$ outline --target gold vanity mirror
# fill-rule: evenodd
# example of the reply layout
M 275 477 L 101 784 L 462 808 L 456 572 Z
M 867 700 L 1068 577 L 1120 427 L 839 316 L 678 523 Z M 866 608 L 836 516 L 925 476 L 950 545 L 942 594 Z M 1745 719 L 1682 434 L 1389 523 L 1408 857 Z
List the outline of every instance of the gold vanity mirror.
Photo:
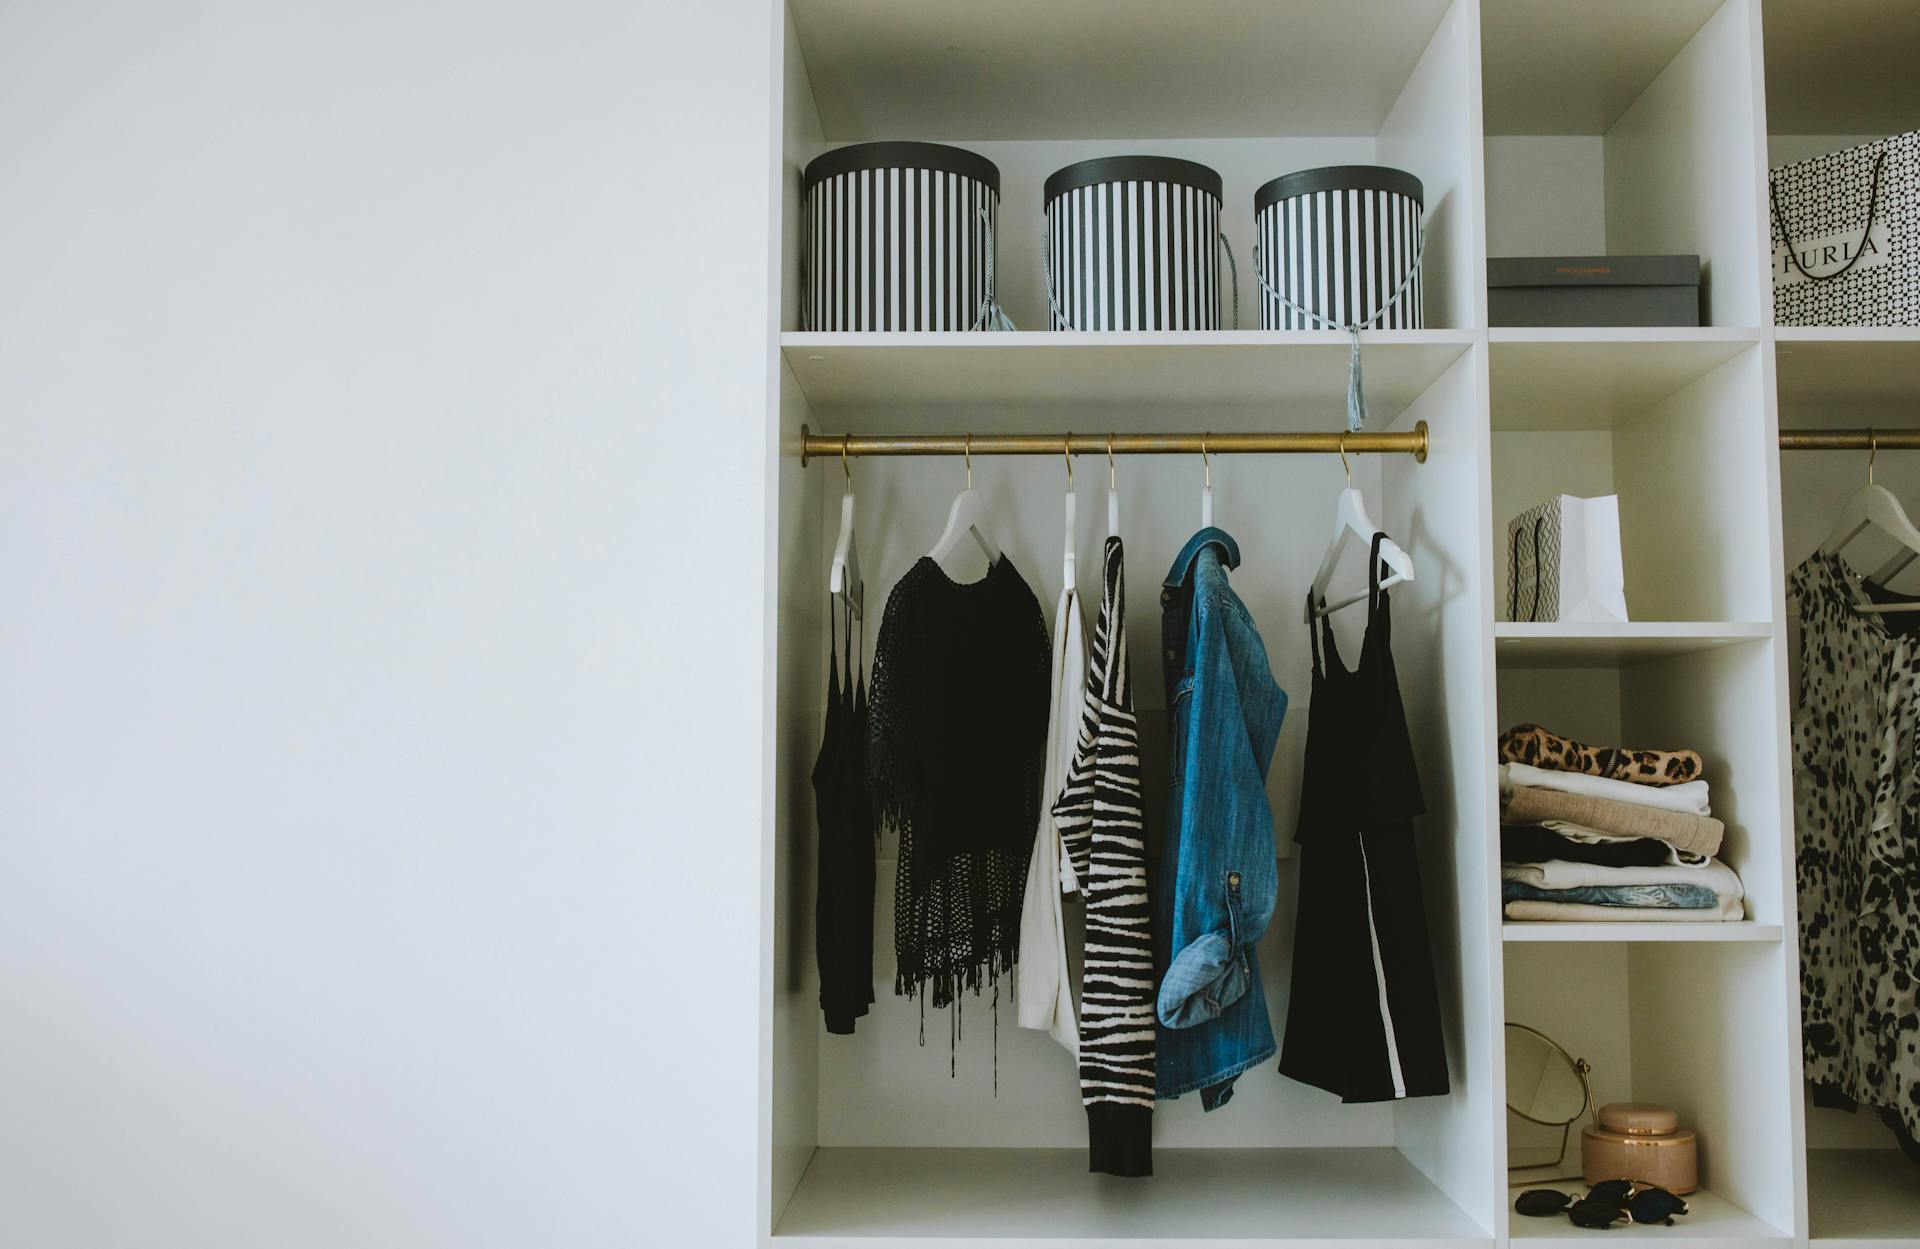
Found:
M 1559 1167 L 1565 1155 L 1571 1127 L 1594 1108 L 1588 1062 L 1575 1057 L 1543 1033 L 1525 1025 L 1510 1022 L 1505 1025 L 1506 1076 L 1506 1100 L 1509 1111 L 1528 1122 L 1561 1129 L 1559 1148 L 1550 1156 L 1530 1162 L 1515 1162 L 1509 1149 L 1509 1174 Z M 1524 1177 L 1514 1182 L 1535 1183 L 1543 1181 Z

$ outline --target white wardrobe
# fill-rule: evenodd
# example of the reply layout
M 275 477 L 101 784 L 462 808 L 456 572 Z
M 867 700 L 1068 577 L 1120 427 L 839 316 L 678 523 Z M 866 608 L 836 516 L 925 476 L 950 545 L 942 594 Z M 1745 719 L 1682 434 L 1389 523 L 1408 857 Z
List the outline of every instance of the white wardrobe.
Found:
M 776 108 L 783 147 L 768 158 L 784 209 L 768 228 L 783 300 L 769 350 L 777 595 L 766 606 L 777 666 L 763 761 L 771 794 L 762 889 L 761 1236 L 793 1244 L 1377 1244 L 1489 1246 L 1549 1239 L 1652 1236 L 1687 1245 L 1920 1244 L 1920 1178 L 1879 1126 L 1807 1109 L 1800 1074 L 1784 569 L 1814 546 L 1864 466 L 1864 455 L 1778 452 L 1779 427 L 1920 424 L 1920 331 L 1776 331 L 1771 322 L 1767 164 L 1916 125 L 1920 24 L 1900 0 L 1381 0 L 1045 0 L 786 0 Z M 819 742 L 828 640 L 826 578 L 844 477 L 837 457 L 800 463 L 801 426 L 824 434 L 1335 430 L 1343 423 L 1348 347 L 1340 333 L 1046 333 L 1039 261 L 1041 181 L 1087 156 L 1138 152 L 1190 157 L 1223 174 L 1226 230 L 1245 260 L 1258 184 L 1316 164 L 1385 164 L 1415 172 L 1427 191 L 1426 329 L 1364 335 L 1371 430 L 1428 429 L 1429 454 L 1356 456 L 1353 476 L 1420 573 L 1395 593 L 1395 649 L 1429 810 L 1417 828 L 1453 1081 L 1448 1097 L 1350 1108 L 1261 1066 L 1210 1116 L 1190 1097 L 1159 1107 L 1151 1181 L 1089 1176 L 1073 1062 L 1043 1034 L 1018 1030 L 1003 996 L 996 1045 L 989 999 L 970 999 L 951 1077 L 946 1024 L 892 994 L 892 848 L 882 845 L 875 922 L 876 1007 L 849 1038 L 823 1033 L 814 987 L 812 761 Z M 1700 925 L 1503 925 L 1498 909 L 1496 733 L 1526 719 L 1596 742 L 1700 749 L 1749 903 L 1744 922 Z M 1015 333 L 840 335 L 798 330 L 799 171 L 831 145 L 877 139 L 950 141 L 988 156 L 1001 170 L 999 287 Z M 1541 1141 L 1503 1109 L 1503 1020 L 1534 1025 L 1592 1063 L 1597 1099 L 1665 1101 L 1699 1132 L 1703 1188 L 1679 1226 L 1596 1233 L 1510 1214 L 1506 1148 Z M 1258 621 L 1290 707 L 1269 782 L 1283 861 L 1280 910 L 1260 954 L 1276 1021 L 1285 1017 L 1295 885 L 1290 863 L 1311 662 L 1299 607 L 1346 479 L 1336 455 L 1214 455 L 1214 517 L 1243 547 L 1234 583 Z M 1697 252 L 1706 268 L 1700 329 L 1490 329 L 1484 277 L 1490 255 Z M 1507 624 L 1504 521 L 1554 493 L 1620 495 L 1630 625 Z M 1198 456 L 1130 456 L 1117 461 L 1151 820 L 1162 789 L 1158 580 L 1199 521 Z M 871 646 L 890 583 L 935 540 L 965 472 L 958 458 L 853 459 Z M 1063 469 L 1058 456 L 973 458 L 999 541 L 1047 605 L 1059 591 Z M 1097 591 L 1106 463 L 1079 457 L 1081 590 Z M 1881 454 L 1881 479 L 1920 498 L 1920 454 Z M 1844 52 L 1887 65 L 1893 47 L 1901 73 L 1840 73 Z

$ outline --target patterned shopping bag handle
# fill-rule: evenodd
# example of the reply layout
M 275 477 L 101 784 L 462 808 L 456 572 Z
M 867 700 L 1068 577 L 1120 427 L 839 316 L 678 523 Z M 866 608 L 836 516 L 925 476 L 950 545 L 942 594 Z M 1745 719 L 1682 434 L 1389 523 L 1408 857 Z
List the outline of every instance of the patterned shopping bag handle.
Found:
M 1773 218 L 1787 249 L 1787 256 L 1793 268 L 1809 281 L 1822 282 L 1835 280 L 1847 274 L 1861 259 L 1872 226 L 1880 189 L 1882 171 L 1886 155 L 1883 149 L 1875 158 L 1866 220 L 1861 237 L 1850 259 L 1839 269 L 1825 275 L 1815 275 L 1804 267 L 1798 257 L 1798 247 L 1789 233 L 1787 223 L 1778 204 L 1776 182 L 1769 177 L 1769 195 Z
M 1066 316 L 1057 301 L 1050 263 L 1050 233 L 1047 221 L 1043 215 L 1041 259 L 1044 285 L 1050 309 L 1058 324 L 1070 331 L 1078 331 Z M 1225 252 L 1231 276 L 1232 310 L 1232 328 L 1237 331 L 1240 327 L 1240 303 L 1237 264 L 1230 242 L 1223 231 L 1218 233 L 1220 242 Z
M 1509 573 L 1509 620 L 1517 620 L 1519 573 L 1517 561 L 1520 538 L 1520 526 L 1511 530 Z M 1530 622 L 1538 621 L 1539 603 L 1541 588 L 1540 561 L 1540 539 L 1544 516 L 1534 522 L 1532 535 L 1533 540 L 1534 592 L 1532 609 L 1528 618 Z

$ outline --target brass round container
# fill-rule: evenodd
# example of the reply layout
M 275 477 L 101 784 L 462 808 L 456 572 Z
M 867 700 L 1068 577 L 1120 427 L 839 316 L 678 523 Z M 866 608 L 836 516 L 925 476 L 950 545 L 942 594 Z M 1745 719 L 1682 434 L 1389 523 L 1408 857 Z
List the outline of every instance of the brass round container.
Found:
M 1662 1107 L 1618 1103 L 1600 1109 L 1601 1124 L 1623 1124 L 1627 1130 L 1616 1130 L 1611 1126 L 1590 1125 L 1582 1131 L 1582 1173 L 1589 1185 L 1618 1178 L 1657 1186 L 1682 1196 L 1698 1188 L 1696 1133 L 1675 1127 L 1672 1111 Z

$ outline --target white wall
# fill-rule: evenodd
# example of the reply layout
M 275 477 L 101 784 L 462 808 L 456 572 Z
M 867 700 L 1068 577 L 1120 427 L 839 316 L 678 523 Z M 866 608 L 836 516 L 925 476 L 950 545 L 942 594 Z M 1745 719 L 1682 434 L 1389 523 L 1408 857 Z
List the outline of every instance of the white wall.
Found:
M 0 758 L 0 1242 L 40 1248 L 749 1244 L 754 1221 L 761 790 L 768 384 L 772 5 L 532 2 L 16 0 L 0 13 L 0 425 Z

